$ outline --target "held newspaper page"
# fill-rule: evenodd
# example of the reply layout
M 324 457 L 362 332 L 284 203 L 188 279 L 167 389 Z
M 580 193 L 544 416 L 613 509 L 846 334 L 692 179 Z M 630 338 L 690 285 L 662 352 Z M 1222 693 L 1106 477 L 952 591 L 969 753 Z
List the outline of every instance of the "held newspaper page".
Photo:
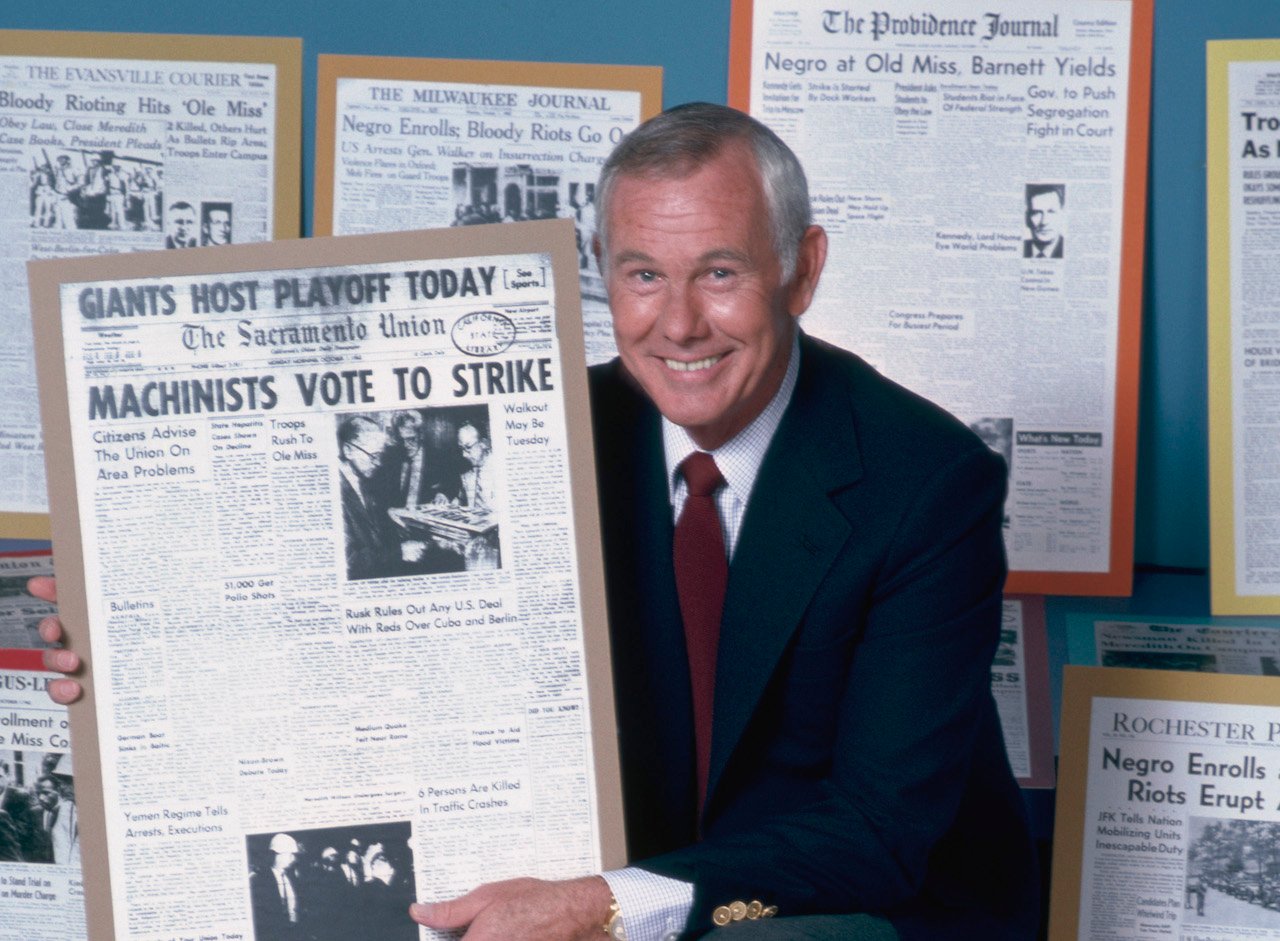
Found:
M 1212 606 L 1215 614 L 1280 614 L 1280 463 L 1277 459 L 1280 436 L 1280 305 L 1276 273 L 1280 264 L 1280 40 L 1208 43 L 1209 82 L 1208 121 L 1211 471 L 1212 497 Z
M 1223 941 L 1280 937 L 1280 875 L 1274 862 L 1280 831 L 1280 711 L 1276 704 L 1274 679 L 1259 677 L 1231 677 L 1144 670 L 1067 667 L 1064 684 L 1062 759 L 1056 829 L 1050 939 L 1054 941 L 1178 938 L 1188 941 Z
M 427 227 L 460 226 L 562 217 L 574 219 L 587 362 L 603 362 L 616 354 L 605 289 L 593 251 L 596 228 L 595 187 L 603 161 L 624 135 L 661 107 L 661 69 L 644 67 L 320 56 L 318 85 L 316 233 L 343 235 Z
M 1134 425 L 1118 421 L 1118 395 L 1137 395 L 1137 293 L 1131 298 L 1134 348 L 1121 350 L 1122 275 L 1140 278 L 1141 248 L 1121 266 L 1127 225 L 1141 225 L 1141 213 L 1126 219 L 1126 180 L 1131 146 L 1145 154 L 1145 120 L 1130 105 L 1131 85 L 1145 68 L 1132 55 L 1134 4 L 1112 0 L 1001 3 L 900 0 L 822 7 L 797 0 L 738 0 L 732 103 L 748 108 L 794 148 L 808 172 L 815 220 L 830 235 L 830 258 L 805 329 L 860 354 L 885 374 L 951 410 L 1008 460 L 1011 476 L 1006 522 L 1011 592 L 1127 594 L 1131 568 L 1132 484 L 1115 485 L 1131 476 Z M 1118 361 L 1132 355 L 1133 373 L 1119 377 Z
M 78 812 L 69 745 L 67 710 L 48 699 L 47 685 L 52 675 L 43 671 L 36 651 L 0 649 L 0 941 L 84 941 L 86 931 L 78 836 Z
M 65 349 L 41 348 L 47 420 L 66 432 L 74 478 L 54 481 L 54 540 L 83 567 L 83 600 L 72 594 L 66 617 L 87 623 L 102 790 L 101 845 L 85 860 L 109 865 L 116 941 L 159 941 L 194 932 L 228 938 L 341 937 L 417 938 L 404 910 L 410 900 L 447 898 L 485 881 L 521 874 L 558 877 L 597 871 L 621 852 L 596 510 L 571 223 L 561 222 L 317 240 L 240 248 L 32 265 L 38 305 L 58 306 Z M 90 884 L 90 924 L 107 923 L 96 877 Z M 85 744 L 76 712 L 77 756 Z
M 7 299 L 0 309 L 0 386 L 7 390 L 0 418 L 0 478 L 6 481 L 0 505 L 6 536 L 48 536 L 47 502 L 25 269 L 27 260 L 235 242 L 256 242 L 298 234 L 298 102 L 300 79 L 299 41 L 0 31 L 0 246 L 0 284 Z

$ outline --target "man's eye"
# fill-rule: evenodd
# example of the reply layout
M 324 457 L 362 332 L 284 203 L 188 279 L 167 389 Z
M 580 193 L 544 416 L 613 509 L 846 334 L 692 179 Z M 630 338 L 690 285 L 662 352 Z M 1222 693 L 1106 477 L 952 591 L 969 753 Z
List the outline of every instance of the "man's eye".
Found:
M 730 278 L 734 275 L 734 270 L 722 267 L 716 267 L 709 270 L 709 274 L 712 279 L 720 281 Z
M 633 277 L 642 282 L 643 283 L 651 283 L 657 280 L 657 276 L 655 272 L 648 270 L 640 270 L 633 273 Z

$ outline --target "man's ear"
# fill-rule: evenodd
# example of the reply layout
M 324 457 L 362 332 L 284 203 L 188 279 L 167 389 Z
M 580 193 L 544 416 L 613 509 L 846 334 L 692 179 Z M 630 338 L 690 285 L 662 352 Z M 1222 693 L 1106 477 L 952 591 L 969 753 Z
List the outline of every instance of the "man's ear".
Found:
M 828 241 L 825 231 L 820 225 L 810 225 L 802 236 L 798 247 L 795 270 L 790 283 L 787 287 L 787 310 L 793 318 L 797 318 L 807 310 L 811 303 L 824 267 L 827 255 Z
M 604 269 L 602 254 L 602 242 L 598 233 L 593 236 L 591 249 L 596 261 L 598 270 L 603 273 Z

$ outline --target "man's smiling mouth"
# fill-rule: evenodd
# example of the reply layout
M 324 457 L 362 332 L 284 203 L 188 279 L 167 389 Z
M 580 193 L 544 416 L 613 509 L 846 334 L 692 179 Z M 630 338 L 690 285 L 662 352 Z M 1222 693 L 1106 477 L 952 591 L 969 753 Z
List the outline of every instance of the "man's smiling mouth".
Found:
M 675 371 L 694 371 L 711 367 L 723 358 L 723 354 L 719 354 L 694 361 L 687 362 L 666 358 L 664 358 L 664 362 L 667 367 Z

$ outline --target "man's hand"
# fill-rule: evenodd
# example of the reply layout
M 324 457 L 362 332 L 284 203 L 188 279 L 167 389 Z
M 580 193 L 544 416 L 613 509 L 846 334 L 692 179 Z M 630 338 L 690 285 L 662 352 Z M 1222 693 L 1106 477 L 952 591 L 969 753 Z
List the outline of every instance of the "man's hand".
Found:
M 467 927 L 463 941 L 568 941 L 572 939 L 597 939 L 603 937 L 602 928 L 609 915 L 612 894 L 603 877 L 591 876 L 567 881 L 551 881 L 523 878 L 482 885 L 459 898 L 432 904 L 416 903 L 410 906 L 410 914 L 414 921 L 431 928 L 445 930 Z
M 43 653 L 43 665 L 48 669 L 67 674 L 76 673 L 81 667 L 80 657 L 72 651 L 60 649 L 46 649 Z M 60 704 L 66 705 L 79 699 L 83 691 L 81 684 L 73 679 L 59 679 L 49 682 L 48 691 L 51 699 Z M 53 603 L 57 602 L 56 580 L 52 577 L 36 576 L 28 580 L 27 591 L 35 597 Z M 41 639 L 48 643 L 60 643 L 63 639 L 63 629 L 58 616 L 50 616 L 41 621 L 38 628 Z

